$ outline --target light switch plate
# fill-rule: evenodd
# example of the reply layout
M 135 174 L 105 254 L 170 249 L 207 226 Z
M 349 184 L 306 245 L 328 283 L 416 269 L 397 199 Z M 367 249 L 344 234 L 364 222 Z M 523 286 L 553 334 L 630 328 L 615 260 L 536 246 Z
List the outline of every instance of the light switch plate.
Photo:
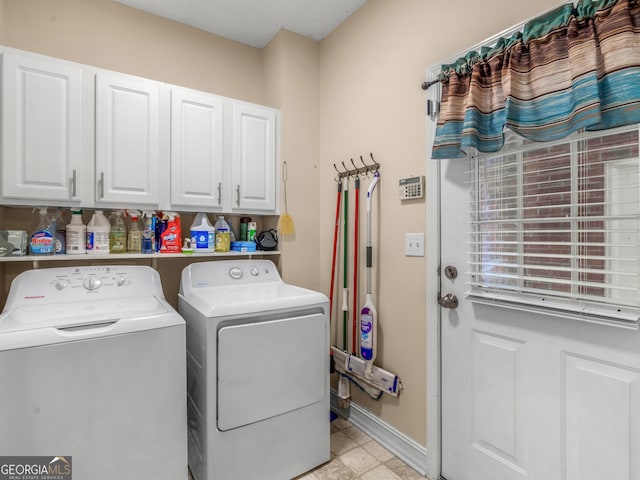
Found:
M 424 256 L 424 243 L 425 233 L 405 233 L 405 256 Z

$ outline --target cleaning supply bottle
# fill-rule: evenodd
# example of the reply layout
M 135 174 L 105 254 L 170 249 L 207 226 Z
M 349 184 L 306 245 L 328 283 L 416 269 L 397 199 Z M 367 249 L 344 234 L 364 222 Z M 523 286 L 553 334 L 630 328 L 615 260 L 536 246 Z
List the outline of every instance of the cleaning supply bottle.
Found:
M 140 212 L 131 209 L 128 213 L 131 219 L 128 235 L 127 244 L 127 253 L 135 253 L 139 254 L 142 253 L 142 244 L 143 230 L 140 224 L 139 220 Z
M 117 210 L 114 215 L 109 237 L 110 241 L 110 253 L 116 254 L 117 253 L 127 253 L 127 231 L 123 216 L 123 211 Z
M 154 212 L 148 211 L 144 211 L 143 214 L 143 224 L 142 249 L 142 254 L 150 254 L 155 252 L 155 239 L 156 217 Z
M 164 212 L 162 231 L 160 238 L 161 244 L 160 253 L 182 253 L 182 236 L 180 216 L 175 212 Z
M 30 235 L 29 248 L 32 255 L 54 255 L 55 251 L 55 224 L 51 222 L 47 215 L 47 208 L 39 208 L 39 218 L 34 232 Z
M 86 246 L 88 254 L 109 254 L 109 235 L 111 226 L 108 220 L 104 215 L 102 210 L 96 210 L 93 215 L 87 226 L 87 239 Z
M 197 215 L 190 229 L 191 242 L 190 244 L 193 249 L 194 253 L 215 252 L 215 228 L 210 223 L 206 213 L 200 211 Z
M 225 221 L 224 216 L 219 216 L 215 224 L 215 252 L 222 253 L 230 251 L 230 228 L 227 222 Z
M 54 241 L 55 249 L 55 254 L 66 254 L 66 225 L 61 212 L 58 208 L 54 213 L 51 220 L 54 225 L 55 237 Z
M 73 211 L 71 217 L 71 221 L 66 227 L 66 248 L 67 254 L 86 254 L 86 242 L 87 238 L 86 233 L 86 226 L 83 224 L 81 211 Z

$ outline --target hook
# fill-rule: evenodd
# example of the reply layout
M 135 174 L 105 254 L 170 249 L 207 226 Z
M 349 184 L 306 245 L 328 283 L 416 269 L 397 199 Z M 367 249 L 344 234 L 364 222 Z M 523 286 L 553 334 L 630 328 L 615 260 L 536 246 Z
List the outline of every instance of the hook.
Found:
M 372 153 L 370 151 L 370 156 L 375 166 L 375 171 L 377 172 L 379 170 L 380 164 L 377 162 L 375 160 Z
M 364 161 L 362 155 L 360 155 L 360 160 L 363 165 L 365 170 L 365 174 L 367 177 L 368 179 L 369 173 L 369 167 Z
M 361 175 L 360 169 L 356 166 L 353 160 L 353 158 L 350 159 L 350 160 L 354 168 L 353 170 L 353 174 L 354 178 L 356 178 L 360 175 Z
M 341 173 L 334 162 L 333 164 L 334 168 L 338 174 L 338 179 L 334 178 L 335 181 L 339 183 L 340 181 L 341 183 L 341 179 L 343 175 L 342 171 Z

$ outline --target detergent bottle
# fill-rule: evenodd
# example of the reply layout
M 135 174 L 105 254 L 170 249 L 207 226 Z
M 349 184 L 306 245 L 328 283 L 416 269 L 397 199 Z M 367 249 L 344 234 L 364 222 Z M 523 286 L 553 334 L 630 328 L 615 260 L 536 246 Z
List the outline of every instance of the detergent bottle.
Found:
M 109 222 L 102 210 L 96 210 L 87 226 L 87 239 L 86 248 L 88 254 L 108 254 L 110 250 L 109 247 L 109 235 L 111 227 Z
M 190 229 L 191 243 L 194 253 L 215 252 L 215 232 L 216 230 L 210 223 L 206 213 L 202 212 L 198 213 Z
M 83 223 L 81 211 L 72 211 L 71 220 L 66 229 L 66 246 L 67 254 L 86 254 L 86 227 Z
M 227 222 L 225 221 L 224 216 L 219 216 L 215 224 L 215 252 L 223 253 L 230 251 L 230 228 Z
M 114 213 L 113 222 L 109 236 L 110 240 L 110 253 L 126 253 L 127 249 L 127 232 L 122 210 L 119 210 Z
M 36 228 L 30 236 L 29 244 L 29 248 L 32 255 L 54 255 L 55 251 L 55 224 L 51 222 L 47 215 L 47 208 L 39 208 L 39 216 Z

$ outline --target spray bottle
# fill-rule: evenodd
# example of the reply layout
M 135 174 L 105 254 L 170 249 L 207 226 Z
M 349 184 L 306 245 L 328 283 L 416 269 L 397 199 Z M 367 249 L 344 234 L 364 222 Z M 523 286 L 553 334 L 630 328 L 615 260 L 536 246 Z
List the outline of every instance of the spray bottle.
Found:
M 30 236 L 29 247 L 32 255 L 54 255 L 55 251 L 55 225 L 49 219 L 47 215 L 47 207 L 39 208 L 39 218 L 34 232 Z
M 139 221 L 140 212 L 136 210 L 129 210 L 128 214 L 131 220 L 128 233 L 127 240 L 127 253 L 134 253 L 138 254 L 142 253 L 142 243 L 143 231 Z
M 163 223 L 166 219 L 166 223 L 162 228 L 160 253 L 182 253 L 182 236 L 180 216 L 175 212 L 165 212 L 164 214 Z
M 61 212 L 58 208 L 51 217 L 51 221 L 54 225 L 55 235 L 55 254 L 66 254 L 66 223 Z
M 114 213 L 113 222 L 110 233 L 110 253 L 126 253 L 127 249 L 127 232 L 122 210 L 119 210 Z
M 155 212 L 151 211 L 143 211 L 143 222 L 142 251 L 143 254 L 150 254 L 155 252 L 155 241 L 156 219 Z

